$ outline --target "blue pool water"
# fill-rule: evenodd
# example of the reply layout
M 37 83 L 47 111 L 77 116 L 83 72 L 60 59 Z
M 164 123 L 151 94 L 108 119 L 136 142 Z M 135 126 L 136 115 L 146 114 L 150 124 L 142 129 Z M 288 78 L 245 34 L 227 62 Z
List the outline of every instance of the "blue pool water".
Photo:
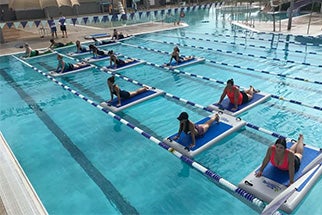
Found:
M 46 208 L 50 214 L 242 214 L 242 215 L 258 213 L 216 185 L 209 179 L 156 144 L 120 122 L 86 102 L 11 56 L 1 56 L 0 60 L 1 108 L 0 129 L 26 173 Z M 322 117 L 321 111 L 313 108 L 322 106 L 321 87 L 321 64 L 322 47 L 301 38 L 306 44 L 300 43 L 299 38 L 291 36 L 252 33 L 233 26 L 220 15 L 220 10 L 212 8 L 187 13 L 185 21 L 189 24 L 188 28 L 138 36 L 121 44 L 103 48 L 132 57 L 138 58 L 161 65 L 169 61 L 169 54 L 163 52 L 171 52 L 175 43 L 179 43 L 182 55 L 193 55 L 206 58 L 207 62 L 180 68 L 181 74 L 146 64 L 119 71 L 121 75 L 165 91 L 167 95 L 157 97 L 126 109 L 117 115 L 160 140 L 178 131 L 178 122 L 176 118 L 181 111 L 188 111 L 192 121 L 198 121 L 211 113 L 171 98 L 168 93 L 206 107 L 218 100 L 225 85 L 215 82 L 187 75 L 194 74 L 224 82 L 232 77 L 239 86 L 247 87 L 251 84 L 262 91 L 285 99 L 284 100 L 272 98 L 240 115 L 243 120 L 266 129 L 291 138 L 297 138 L 299 133 L 303 133 L 307 144 L 321 148 Z M 196 156 L 195 161 L 212 170 L 235 185 L 260 164 L 268 146 L 276 139 L 271 135 L 246 127 L 219 142 L 209 149 Z M 110 62 L 96 62 L 97 68 L 57 78 L 62 83 L 98 104 L 110 97 L 105 81 L 110 75 L 99 70 Z M 322 210 L 319 192 L 322 188 L 322 183 L 320 179 L 293 214 L 320 214 Z M 45 58 L 30 59 L 26 62 L 44 72 L 54 70 L 57 65 L 56 55 L 51 55 Z M 141 87 L 117 77 L 116 82 L 122 88 L 130 91 Z M 74 51 L 74 47 L 58 51 L 64 54 Z M 303 105 L 291 103 L 286 100 L 300 101 Z M 292 77 L 301 77 L 309 81 L 300 81 Z M 75 59 L 65 58 L 69 62 L 76 62 Z

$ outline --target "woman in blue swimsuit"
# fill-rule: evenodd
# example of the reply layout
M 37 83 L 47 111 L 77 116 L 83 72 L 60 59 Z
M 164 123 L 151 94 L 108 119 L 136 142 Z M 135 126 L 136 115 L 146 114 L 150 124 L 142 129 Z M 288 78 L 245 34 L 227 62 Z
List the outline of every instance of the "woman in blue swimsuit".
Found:
M 215 114 L 213 117 L 203 124 L 195 124 L 188 119 L 188 113 L 184 112 L 182 112 L 177 118 L 180 122 L 179 130 L 177 136 L 176 136 L 172 139 L 176 140 L 179 139 L 180 135 L 181 135 L 182 131 L 187 134 L 190 134 L 191 136 L 192 141 L 190 145 L 184 148 L 188 151 L 195 146 L 195 141 L 196 137 L 200 137 L 204 135 L 208 130 L 209 128 L 213 123 L 215 121 L 219 122 L 219 118 L 220 119 L 218 114 Z
M 110 93 L 111 98 L 109 102 L 107 103 L 111 103 L 113 99 L 113 96 L 116 95 L 118 99 L 118 103 L 117 105 L 118 107 L 121 106 L 121 99 L 127 99 L 144 92 L 148 90 L 148 87 L 139 88 L 138 90 L 130 92 L 123 90 L 120 89 L 118 85 L 115 84 L 115 76 L 112 76 L 107 79 L 107 83 Z

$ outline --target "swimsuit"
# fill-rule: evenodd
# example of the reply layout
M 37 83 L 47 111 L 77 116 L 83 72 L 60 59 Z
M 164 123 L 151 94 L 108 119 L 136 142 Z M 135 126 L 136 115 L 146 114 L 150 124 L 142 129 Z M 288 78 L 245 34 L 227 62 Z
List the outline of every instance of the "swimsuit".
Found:
M 122 90 L 120 89 L 119 93 L 121 98 L 123 99 L 127 99 L 130 98 L 130 93 L 128 91 Z M 115 85 L 113 85 L 112 89 L 113 89 L 112 93 L 117 96 L 116 92 L 114 90 Z
M 30 57 L 33 57 L 39 55 L 39 52 L 36 50 L 32 50 L 30 53 Z
M 271 162 L 273 166 L 277 167 L 277 168 L 285 171 L 288 170 L 288 156 L 289 150 L 286 149 L 286 153 L 284 153 L 283 161 L 281 165 L 278 166 L 275 162 L 275 158 L 276 148 L 274 144 L 272 147 L 272 153 L 270 158 L 270 162 Z M 295 172 L 297 172 L 300 166 L 300 159 L 295 154 L 294 163 Z
M 65 63 L 64 71 L 62 71 L 63 73 L 66 72 L 70 71 L 74 69 L 74 65 L 70 63 Z
M 116 59 L 116 65 L 124 65 L 125 63 L 126 62 L 120 59 Z
M 248 96 L 244 91 L 240 91 L 238 98 L 237 105 L 239 105 L 247 103 L 249 100 Z M 234 89 L 235 90 L 237 90 L 237 87 L 236 86 L 232 86 L 232 87 L 234 90 L 231 90 L 227 92 L 227 95 L 231 103 L 234 104 L 235 96 Z
M 232 86 L 233 89 L 228 91 L 227 90 L 227 95 L 231 103 L 234 104 L 235 96 L 235 95 L 234 91 L 238 89 L 237 88 L 236 86 Z M 243 94 L 239 93 L 237 104 L 237 105 L 241 105 L 243 101 Z
M 194 126 L 197 131 L 196 137 L 197 135 L 199 137 L 204 135 L 205 134 L 204 129 L 203 127 L 197 124 L 194 125 Z

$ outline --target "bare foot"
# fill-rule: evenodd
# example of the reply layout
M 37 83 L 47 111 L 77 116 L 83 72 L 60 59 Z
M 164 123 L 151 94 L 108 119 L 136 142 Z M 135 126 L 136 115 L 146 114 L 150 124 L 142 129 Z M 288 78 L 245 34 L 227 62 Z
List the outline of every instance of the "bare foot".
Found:
M 301 141 L 303 142 L 304 136 L 303 138 L 303 134 L 299 134 L 298 141 L 298 142 Z
M 218 124 L 220 119 L 220 118 L 218 114 L 215 114 L 215 122 L 216 120 Z
M 250 90 L 251 88 L 255 94 L 256 93 L 260 92 L 260 90 L 256 90 L 253 86 L 250 86 Z

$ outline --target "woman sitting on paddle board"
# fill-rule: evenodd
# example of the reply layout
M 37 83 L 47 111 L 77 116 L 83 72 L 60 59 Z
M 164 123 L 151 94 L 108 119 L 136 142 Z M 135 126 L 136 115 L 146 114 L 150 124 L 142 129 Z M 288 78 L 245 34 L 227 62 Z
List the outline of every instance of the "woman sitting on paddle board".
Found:
M 182 131 L 187 134 L 190 134 L 191 136 L 192 141 L 190 145 L 184 148 L 188 151 L 195 146 L 195 141 L 196 137 L 200 137 L 204 135 L 208 130 L 209 128 L 213 123 L 215 121 L 219 122 L 219 115 L 217 114 L 216 113 L 213 117 L 203 124 L 195 124 L 188 119 L 188 113 L 184 112 L 182 112 L 177 118 L 180 122 L 179 130 L 177 136 L 176 136 L 172 139 L 175 140 L 179 139 L 180 135 L 181 135 Z
M 107 79 L 107 84 L 110 92 L 111 98 L 109 102 L 107 103 L 111 103 L 113 99 L 113 95 L 116 95 L 118 99 L 118 102 L 117 107 L 121 106 L 121 99 L 127 99 L 137 95 L 144 92 L 148 90 L 148 88 L 146 87 L 140 88 L 135 91 L 130 92 L 123 90 L 122 91 L 116 83 L 115 85 L 115 76 L 112 76 Z
M 286 149 L 286 142 L 285 138 L 280 138 L 276 140 L 275 144 L 269 147 L 267 151 L 266 155 L 259 170 L 256 173 L 256 177 L 260 177 L 261 176 L 263 171 L 269 162 L 271 162 L 273 166 L 274 166 L 282 170 L 289 171 L 290 184 L 294 183 L 294 176 L 295 172 L 297 172 L 300 166 L 301 161 L 303 154 L 303 147 L 304 149 L 303 139 L 304 139 L 302 134 L 300 134 L 298 138 L 298 141 L 292 145 L 290 149 Z
M 233 79 L 229 79 L 231 80 L 228 80 L 225 88 L 222 94 L 218 103 L 216 103 L 220 105 L 223 100 L 225 97 L 227 95 L 230 101 L 234 106 L 232 109 L 232 111 L 233 111 L 237 110 L 239 105 L 244 104 L 251 100 L 253 97 L 254 93 L 256 93 L 259 91 L 256 91 L 251 85 L 249 89 L 242 91 L 240 91 L 238 87 L 234 85 L 234 83 Z

